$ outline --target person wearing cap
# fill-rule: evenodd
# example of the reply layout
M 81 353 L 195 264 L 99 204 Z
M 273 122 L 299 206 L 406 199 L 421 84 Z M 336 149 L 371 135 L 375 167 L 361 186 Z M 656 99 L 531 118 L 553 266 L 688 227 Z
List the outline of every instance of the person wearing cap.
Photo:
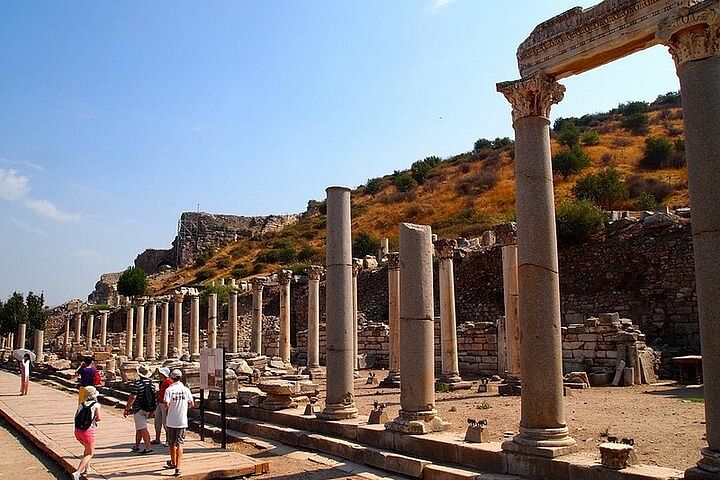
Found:
M 157 401 L 154 418 L 155 434 L 155 438 L 152 442 L 153 445 L 161 445 L 161 431 L 165 428 L 166 430 L 167 405 L 163 403 L 165 391 L 169 386 L 173 384 L 173 381 L 170 377 L 170 369 L 166 367 L 160 367 L 158 370 L 162 378 L 158 392 Z M 167 438 L 167 429 L 166 431 L 166 440 Z
M 153 416 L 155 409 L 156 397 L 155 386 L 153 382 L 150 378 L 150 370 L 144 365 L 140 365 L 137 370 L 139 378 L 132 385 L 130 395 L 123 413 L 126 418 L 132 411 L 136 431 L 134 447 L 130 450 L 144 454 L 149 454 L 153 453 L 150 436 L 147 424 L 147 419 Z M 144 443 L 145 449 L 140 451 L 140 443 L 141 439 Z M 151 404 L 148 405 L 149 400 Z
M 178 476 L 182 475 L 180 469 L 183 452 L 183 445 L 185 437 L 185 433 L 188 426 L 188 408 L 194 408 L 195 404 L 190 389 L 182 383 L 182 371 L 175 369 L 170 372 L 170 377 L 174 382 L 166 390 L 162 401 L 167 405 L 166 433 L 170 454 L 170 459 L 165 468 L 175 468 L 174 476 Z
M 94 386 L 87 386 L 85 389 L 85 397 L 83 403 L 79 404 L 77 408 L 76 415 L 84 408 L 89 408 L 92 421 L 87 429 L 75 428 L 75 437 L 84 446 L 84 451 L 83 456 L 77 469 L 72 475 L 72 480 L 79 480 L 81 475 L 86 473 L 88 467 L 94 454 L 95 446 L 95 430 L 97 427 L 97 422 L 101 420 L 101 412 L 100 403 L 97 402 L 98 392 Z

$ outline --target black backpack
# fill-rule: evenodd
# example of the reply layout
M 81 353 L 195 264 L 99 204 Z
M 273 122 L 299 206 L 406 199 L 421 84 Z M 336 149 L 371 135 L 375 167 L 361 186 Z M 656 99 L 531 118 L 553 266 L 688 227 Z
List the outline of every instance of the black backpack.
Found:
M 74 421 L 75 428 L 81 430 L 86 430 L 90 428 L 93 422 L 94 418 L 92 407 L 94 406 L 96 402 L 92 402 L 88 404 L 83 403 L 80 410 L 76 413 Z
M 146 412 L 153 412 L 156 408 L 157 404 L 156 400 L 156 396 L 154 386 L 152 383 L 147 383 L 144 387 L 143 391 L 140 394 L 138 400 L 140 403 L 140 409 Z

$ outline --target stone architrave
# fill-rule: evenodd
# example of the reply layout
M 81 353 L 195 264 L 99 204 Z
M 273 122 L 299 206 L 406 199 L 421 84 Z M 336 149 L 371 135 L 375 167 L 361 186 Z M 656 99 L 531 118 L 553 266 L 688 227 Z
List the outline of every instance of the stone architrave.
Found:
M 217 348 L 217 294 L 211 293 L 208 297 L 208 348 Z
M 101 349 L 107 347 L 107 331 L 108 311 L 106 310 L 99 311 L 100 315 L 100 328 L 99 341 Z
M 266 283 L 267 279 L 263 277 L 256 277 L 251 280 L 253 289 L 252 315 L 251 336 L 251 351 L 259 355 L 262 355 L 262 330 L 263 310 L 262 297 L 263 289 Z
M 228 298 L 228 343 L 227 348 L 230 353 L 238 353 L 238 331 L 237 308 L 237 304 L 238 292 L 235 290 L 230 290 Z
M 193 362 L 200 360 L 200 317 L 199 293 L 196 289 L 192 289 L 189 293 L 191 301 L 190 316 L 189 354 Z
M 36 363 L 43 363 L 44 359 L 44 330 L 36 329 L 34 332 L 33 346 L 33 350 L 36 355 Z
M 471 382 L 463 382 L 459 372 L 458 359 L 457 330 L 454 285 L 454 271 L 453 258 L 457 241 L 448 239 L 440 239 L 435 242 L 435 248 L 439 261 L 439 282 L 441 329 L 441 347 L 442 373 L 438 383 L 449 385 L 451 389 L 464 388 L 471 388 Z
M 660 24 L 657 38 L 667 45 L 674 60 L 680 81 L 692 221 L 693 248 L 704 381 L 704 399 L 706 419 L 706 438 L 708 446 L 701 451 L 702 457 L 695 467 L 686 472 L 685 479 L 720 479 L 720 344 L 720 297 L 716 294 L 720 289 L 720 199 L 718 160 L 720 156 L 720 55 L 720 3 L 716 1 L 702 1 L 676 11 Z
M 145 353 L 146 359 L 152 361 L 156 359 L 156 349 L 155 347 L 156 343 L 157 321 L 157 305 L 155 299 L 149 299 L 148 304 L 148 323 L 146 339 L 146 351 Z
M 180 291 L 176 291 L 173 296 L 174 304 L 174 343 L 173 347 L 172 358 L 180 358 L 183 354 L 183 311 L 182 311 L 184 296 L 184 292 Z
M 363 265 L 363 260 L 358 258 L 352 258 L 352 304 L 353 326 L 353 366 L 356 377 L 359 373 L 359 362 L 358 355 L 359 354 L 358 343 L 358 277 Z
M 389 326 L 389 371 L 387 377 L 381 382 L 380 386 L 387 388 L 400 388 L 400 330 L 399 326 L 400 312 L 400 305 L 399 301 L 400 291 L 400 270 L 399 264 L 400 256 L 399 252 L 394 252 L 387 255 L 388 263 L 388 297 L 389 303 L 388 307 L 389 316 L 388 320 Z
M 319 315 L 320 311 L 319 304 L 319 288 L 320 280 L 324 272 L 323 266 L 312 265 L 305 270 L 308 275 L 308 311 L 307 364 L 308 370 L 314 374 L 318 374 L 321 370 L 319 361 L 320 329 Z
M 439 417 L 435 406 L 434 349 L 433 255 L 432 234 L 429 226 L 400 223 L 400 275 L 401 279 L 400 302 L 400 325 L 402 378 L 400 398 L 401 407 L 398 417 L 385 425 L 388 430 L 403 434 L 423 434 L 445 430 L 449 425 Z
M 161 316 L 160 339 L 160 354 L 159 356 L 162 361 L 168 358 L 169 336 L 169 302 L 167 299 L 163 299 L 161 306 Z
M 504 318 L 504 328 L 506 341 L 507 359 L 507 372 L 499 372 L 506 376 L 507 381 L 514 382 L 519 382 L 521 369 L 520 362 L 520 332 L 518 318 L 518 257 L 516 245 L 507 245 L 502 247 L 503 281 L 505 317 Z
M 82 313 L 78 311 L 75 315 L 74 334 L 74 343 L 79 344 L 81 340 L 82 317 Z
M 326 312 L 327 344 L 326 348 L 327 380 L 326 403 L 318 418 L 325 420 L 339 420 L 357 417 L 358 413 L 354 397 L 353 326 L 352 303 L 352 270 L 350 189 L 345 187 L 327 187 L 326 280 Z
M 292 280 L 293 274 L 291 270 L 280 270 L 278 273 L 278 282 L 280 285 L 280 315 L 279 324 L 280 328 L 279 337 L 279 350 L 280 356 L 283 362 L 289 365 L 291 352 L 290 337 L 290 284 Z
M 94 318 L 95 320 L 94 314 L 88 314 L 87 318 L 86 331 L 86 349 L 90 352 L 92 349 L 92 340 L 94 333 Z
M 558 456 L 577 450 L 576 441 L 570 437 L 564 414 L 559 280 L 552 167 L 551 160 L 549 112 L 551 105 L 562 100 L 565 88 L 540 71 L 520 81 L 498 83 L 498 90 L 511 102 L 516 141 L 515 165 L 518 260 L 518 283 L 520 331 L 521 369 L 523 377 L 520 430 L 513 440 L 504 442 L 503 449 L 547 456 Z
M 126 308 L 126 327 L 125 331 L 126 335 L 125 354 L 129 360 L 130 359 L 133 358 L 134 350 L 133 345 L 134 347 L 133 339 L 134 341 L 134 308 L 129 304 Z
M 145 361 L 144 352 L 144 344 L 145 322 L 145 305 L 146 299 L 142 298 L 138 300 L 138 304 L 136 308 L 136 317 L 135 340 L 134 348 L 135 346 L 134 361 Z

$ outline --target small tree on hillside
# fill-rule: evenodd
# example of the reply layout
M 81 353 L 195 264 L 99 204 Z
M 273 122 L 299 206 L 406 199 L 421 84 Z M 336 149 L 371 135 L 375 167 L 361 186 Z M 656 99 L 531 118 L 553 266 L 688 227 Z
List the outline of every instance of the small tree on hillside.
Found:
M 674 144 L 664 137 L 648 137 L 645 141 L 645 149 L 644 154 L 640 162 L 641 167 L 648 169 L 658 169 L 670 167 L 672 157 L 674 152 Z
M 580 130 L 576 125 L 574 121 L 568 121 L 563 124 L 562 128 L 558 134 L 557 139 L 560 144 L 569 147 L 571 147 L 578 144 L 581 134 Z
M 563 244 L 568 244 L 581 243 L 587 241 L 593 234 L 603 230 L 605 215 L 594 203 L 586 200 L 580 200 L 578 201 L 570 201 L 560 204 L 557 210 L 556 219 L 558 241 Z
M 552 165 L 553 171 L 560 173 L 565 179 L 572 174 L 578 173 L 584 168 L 590 165 L 590 159 L 586 152 L 578 145 L 575 145 L 570 148 L 561 151 L 554 156 L 552 160 Z
M 362 232 L 357 234 L 353 242 L 352 247 L 353 256 L 357 258 L 363 258 L 367 255 L 376 255 L 380 248 L 380 242 L 377 238 L 373 237 L 367 233 Z
M 26 303 L 28 314 L 28 323 L 35 329 L 44 330 L 45 326 L 44 296 L 44 294 L 36 295 L 31 291 L 27 294 Z
M 403 192 L 407 192 L 411 190 L 417 186 L 417 182 L 411 175 L 407 174 L 400 174 L 394 179 L 394 184 L 398 191 Z
M 614 208 L 629 197 L 628 186 L 621 180 L 618 172 L 613 169 L 607 169 L 595 174 L 590 174 L 583 177 L 576 182 L 572 189 L 573 195 L 579 200 L 589 200 L 604 208 L 609 210 Z
M 118 281 L 117 288 L 119 294 L 134 299 L 136 297 L 144 295 L 147 289 L 147 276 L 143 269 L 130 266 L 121 275 Z

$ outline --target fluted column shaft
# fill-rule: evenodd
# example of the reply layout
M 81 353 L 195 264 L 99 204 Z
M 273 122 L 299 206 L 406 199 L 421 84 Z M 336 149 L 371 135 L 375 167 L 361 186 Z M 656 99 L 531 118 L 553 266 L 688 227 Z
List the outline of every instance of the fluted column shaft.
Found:
M 359 361 L 358 354 L 359 356 L 358 335 L 358 276 L 362 266 L 362 260 L 355 258 L 352 261 L 352 309 L 353 325 L 352 329 L 353 335 L 353 368 L 356 373 L 359 371 Z
M 400 283 L 399 252 L 388 253 L 388 291 L 389 353 L 389 370 L 387 382 L 394 382 L 396 387 L 400 377 L 400 372 L 401 368 L 400 359 L 400 304 L 399 300 L 400 294 Z
M 79 343 L 81 339 L 82 313 L 77 313 L 75 314 L 74 335 L 74 339 L 75 343 Z
M 108 311 L 100 311 L 100 337 L 99 339 L 101 348 L 107 347 L 107 331 Z
M 251 351 L 258 354 L 262 354 L 262 323 L 263 313 L 262 294 L 265 281 L 264 279 L 256 278 L 252 280 L 253 288 L 252 315 L 251 346 Z

